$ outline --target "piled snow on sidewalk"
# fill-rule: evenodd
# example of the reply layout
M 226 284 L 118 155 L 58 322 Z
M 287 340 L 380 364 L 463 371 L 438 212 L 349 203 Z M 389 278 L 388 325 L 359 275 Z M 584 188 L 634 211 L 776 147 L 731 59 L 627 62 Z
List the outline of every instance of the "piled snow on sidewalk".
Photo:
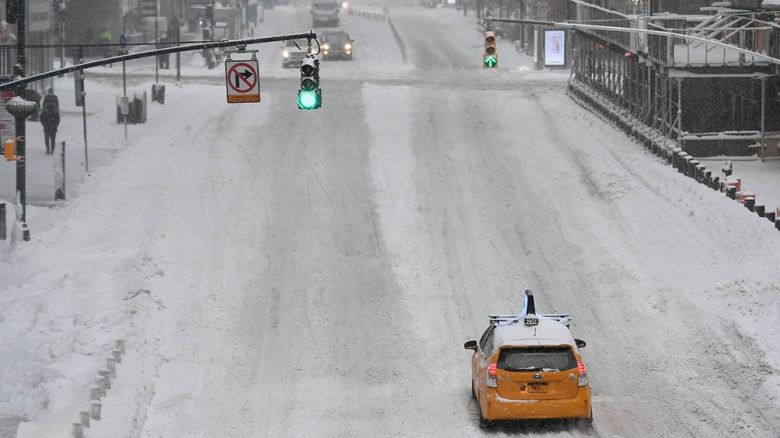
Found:
M 172 213 L 166 209 L 167 187 L 177 165 L 167 151 L 200 146 L 199 140 L 216 106 L 223 105 L 224 95 L 221 87 L 187 85 L 181 89 L 171 88 L 166 106 L 149 104 L 149 119 L 145 125 L 130 126 L 128 142 L 123 141 L 123 126 L 115 124 L 114 87 L 88 81 L 90 148 L 90 177 L 84 177 L 84 157 L 75 146 L 83 132 L 71 99 L 61 99 L 64 115 L 59 134 L 69 143 L 68 201 L 58 208 L 45 207 L 46 190 L 41 188 L 51 171 L 43 152 L 35 150 L 39 135 L 30 122 L 29 174 L 31 202 L 39 201 L 43 206 L 28 206 L 28 222 L 32 231 L 32 240 L 0 253 L 0 367 L 3 371 L 3 384 L 0 388 L 0 415 L 36 420 L 22 425 L 18 436 L 40 437 L 61 435 L 89 404 L 89 388 L 117 339 L 127 339 L 137 360 L 140 347 L 148 354 L 156 351 L 145 331 L 149 310 L 159 305 L 155 283 L 165 274 L 155 262 L 157 249 L 164 237 L 157 234 L 159 221 Z M 118 370 L 120 382 L 132 369 L 142 373 L 144 368 L 119 365 Z M 64 79 L 56 85 L 63 98 L 68 95 L 68 81 Z M 6 198 L 10 179 L 7 167 L 1 175 Z

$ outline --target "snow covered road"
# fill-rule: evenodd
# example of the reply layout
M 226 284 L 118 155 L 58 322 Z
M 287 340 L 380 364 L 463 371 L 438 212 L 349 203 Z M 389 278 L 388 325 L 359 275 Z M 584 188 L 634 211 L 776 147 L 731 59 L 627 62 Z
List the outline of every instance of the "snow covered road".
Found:
M 476 24 L 453 11 L 398 8 L 391 16 L 409 54 L 405 63 L 386 23 L 344 16 L 342 26 L 356 37 L 355 73 L 348 62 L 322 63 L 323 109 L 306 113 L 294 107 L 295 78 L 272 57 L 261 105 L 225 105 L 222 86 L 199 85 L 170 90 L 171 99 L 141 134 L 141 139 L 105 164 L 66 209 L 36 213 L 60 226 L 3 257 L 0 329 L 4 372 L 0 414 L 34 419 L 20 428 L 20 437 L 62 436 L 76 418 L 100 356 L 113 338 L 126 338 L 129 353 L 104 404 L 104 419 L 88 430 L 87 437 L 223 437 L 504 436 L 524 432 L 555 436 L 777 436 L 780 431 L 780 304 L 780 237 L 738 206 L 670 169 L 567 97 L 562 74 L 528 72 L 520 55 L 507 53 L 498 72 L 480 68 L 481 41 Z M 594 392 L 594 429 L 545 422 L 480 430 L 469 386 L 469 352 L 461 346 L 487 328 L 487 313 L 519 311 L 521 291 L 534 289 L 540 310 L 572 312 L 574 335 L 588 341 L 585 355 Z M 43 311 L 70 301 L 78 291 L 99 297 L 94 305 Z M 288 8 L 274 12 L 291 23 L 307 18 L 305 11 Z M 377 50 L 362 60 L 361 45 Z M 104 199 L 123 199 L 121 206 L 107 206 Z M 49 254 L 70 254 L 66 262 Z

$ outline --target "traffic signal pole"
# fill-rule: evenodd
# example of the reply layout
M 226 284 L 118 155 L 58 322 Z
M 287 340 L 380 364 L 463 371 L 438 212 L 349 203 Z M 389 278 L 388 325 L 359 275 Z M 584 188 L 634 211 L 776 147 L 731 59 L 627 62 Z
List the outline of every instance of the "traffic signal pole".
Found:
M 20 77 L 12 81 L 0 85 L 0 90 L 9 89 L 15 89 L 23 85 L 56 76 L 99 66 L 155 56 L 162 54 L 178 53 L 208 49 L 230 47 L 245 47 L 251 44 L 258 44 L 280 42 L 299 39 L 316 40 L 318 35 L 312 32 L 264 37 L 257 37 L 201 43 L 183 45 L 127 54 L 83 63 L 42 73 L 28 77 Z
M 15 133 L 18 139 L 16 146 L 17 162 L 17 191 L 22 207 L 22 212 L 21 221 L 23 229 L 23 240 L 29 240 L 29 232 L 26 225 L 26 132 L 26 117 L 15 116 Z M 24 77 L 26 69 L 26 0 L 17 1 L 16 10 L 17 42 L 17 63 L 14 67 L 16 77 Z M 16 96 L 22 96 L 26 87 L 26 83 L 20 83 L 16 88 Z
M 155 49 L 159 49 L 158 36 L 158 23 L 160 18 L 159 9 L 159 0 L 155 2 L 156 11 L 155 14 Z M 158 55 L 155 60 L 155 84 L 159 83 L 159 67 L 160 59 Z

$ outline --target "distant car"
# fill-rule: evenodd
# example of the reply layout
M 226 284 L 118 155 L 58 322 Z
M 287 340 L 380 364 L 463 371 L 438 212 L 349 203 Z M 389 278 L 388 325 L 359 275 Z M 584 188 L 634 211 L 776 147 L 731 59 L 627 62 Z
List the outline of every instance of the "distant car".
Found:
M 498 420 L 553 419 L 577 419 L 586 424 L 592 423 L 591 390 L 584 361 L 578 349 L 586 346 L 584 341 L 573 338 L 569 330 L 570 318 L 569 314 L 536 314 L 533 295 L 529 290 L 525 292 L 525 309 L 517 315 L 490 315 L 490 324 L 479 341 L 473 340 L 465 343 L 464 348 L 474 351 L 472 358 L 472 394 L 476 398 L 481 427 L 485 427 Z
M 304 42 L 298 42 L 296 47 L 296 41 L 292 40 L 286 40 L 282 47 L 282 68 L 300 67 L 301 60 L 307 55 L 308 44 Z
M 353 56 L 353 48 L 354 40 L 352 40 L 347 32 L 341 31 L 326 31 L 321 34 L 321 43 L 322 59 L 341 59 L 352 60 Z

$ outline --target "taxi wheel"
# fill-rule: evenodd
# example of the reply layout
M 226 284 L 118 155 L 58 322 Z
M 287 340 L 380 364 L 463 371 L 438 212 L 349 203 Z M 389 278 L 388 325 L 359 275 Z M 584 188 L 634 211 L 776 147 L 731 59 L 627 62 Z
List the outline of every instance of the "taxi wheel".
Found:
M 593 423 L 593 416 L 592 407 L 590 413 L 589 417 L 585 418 L 581 418 L 576 421 L 576 422 L 578 426 L 587 427 L 591 427 Z
M 479 427 L 483 429 L 491 429 L 494 424 L 493 422 L 484 418 L 482 413 L 480 404 L 478 398 L 477 400 L 477 408 L 479 415 Z
M 480 411 L 480 415 L 479 426 L 482 429 L 490 429 L 492 428 L 494 424 L 492 421 L 482 418 L 482 415 Z

